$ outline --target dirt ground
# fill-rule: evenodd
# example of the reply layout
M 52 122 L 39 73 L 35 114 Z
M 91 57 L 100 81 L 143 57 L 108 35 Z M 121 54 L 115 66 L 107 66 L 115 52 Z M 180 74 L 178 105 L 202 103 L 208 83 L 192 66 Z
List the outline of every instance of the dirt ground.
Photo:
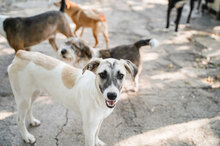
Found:
M 86 7 L 92 7 L 102 11 L 106 14 L 109 27 L 110 47 L 123 44 L 128 44 L 144 38 L 155 38 L 159 40 L 160 46 L 156 48 L 142 47 L 141 51 L 143 63 L 143 70 L 140 77 L 139 90 L 138 94 L 130 93 L 123 93 L 120 101 L 112 114 L 103 122 L 99 136 L 108 146 L 141 146 L 145 145 L 154 146 L 220 146 L 220 34 L 220 21 L 215 20 L 215 18 L 207 13 L 200 15 L 193 14 L 190 26 L 185 24 L 189 9 L 188 5 L 185 6 L 181 21 L 179 33 L 174 33 L 174 27 L 172 26 L 169 32 L 162 31 L 165 25 L 167 4 L 167 0 L 77 0 L 74 1 Z M 82 130 L 82 126 L 81 119 L 61 105 L 51 100 L 48 96 L 44 95 L 39 97 L 34 105 L 34 114 L 41 122 L 41 126 L 35 128 L 29 127 L 30 132 L 37 138 L 36 146 L 55 146 L 84 145 L 84 136 Z M 13 95 L 9 84 L 7 72 L 7 67 L 11 62 L 14 56 L 14 51 L 9 46 L 5 38 L 0 35 L 0 146 L 20 146 L 27 145 L 22 140 L 16 124 L 16 107 Z M 36 0 L 0 0 L 0 14 L 11 16 L 30 16 L 50 10 L 57 10 L 59 9 L 52 5 L 52 1 Z M 40 44 L 33 47 L 32 50 L 41 52 L 55 57 L 57 55 L 47 41 L 45 41 Z M 83 37 L 91 46 L 95 43 L 90 29 L 86 29 Z M 65 37 L 59 34 L 57 37 L 58 46 L 65 41 Z M 99 48 L 105 47 L 105 42 L 101 34 Z M 175 11 L 173 11 L 171 20 L 174 21 Z M 74 24 L 69 20 L 71 24 L 71 29 L 75 28 Z M 130 88 L 129 80 L 127 87 Z

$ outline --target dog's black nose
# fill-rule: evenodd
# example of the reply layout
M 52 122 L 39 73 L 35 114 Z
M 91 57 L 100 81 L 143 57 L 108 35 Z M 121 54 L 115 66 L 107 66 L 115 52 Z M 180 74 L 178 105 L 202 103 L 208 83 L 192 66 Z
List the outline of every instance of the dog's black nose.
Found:
M 66 49 L 62 49 L 61 52 L 62 56 L 63 55 L 67 52 Z
M 115 100 L 117 96 L 118 95 L 114 92 L 111 92 L 107 93 L 107 95 L 108 99 L 113 100 Z

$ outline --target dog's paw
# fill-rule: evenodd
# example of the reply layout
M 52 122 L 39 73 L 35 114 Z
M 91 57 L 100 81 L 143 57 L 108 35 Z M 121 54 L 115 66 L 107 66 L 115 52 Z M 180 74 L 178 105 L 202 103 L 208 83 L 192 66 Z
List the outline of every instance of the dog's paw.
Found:
M 175 21 L 171 21 L 170 24 L 172 26 L 176 25 L 175 24 Z
M 162 32 L 169 32 L 171 30 L 168 28 L 164 28 L 163 27 Z
M 35 127 L 40 126 L 40 121 L 36 119 L 34 119 L 30 122 L 30 126 L 31 126 Z
M 36 142 L 36 140 L 34 136 L 29 133 L 27 134 L 23 137 L 23 140 L 27 143 L 28 143 L 32 144 Z
M 139 90 L 139 88 L 137 87 L 136 88 L 135 86 L 134 91 L 136 94 Z
M 191 26 L 188 22 L 187 24 L 186 22 L 185 27 L 190 28 Z
M 96 140 L 96 146 L 106 146 L 106 144 L 98 138 Z
M 180 35 L 180 32 L 176 32 L 176 31 L 172 33 L 174 37 L 175 35 L 176 37 Z

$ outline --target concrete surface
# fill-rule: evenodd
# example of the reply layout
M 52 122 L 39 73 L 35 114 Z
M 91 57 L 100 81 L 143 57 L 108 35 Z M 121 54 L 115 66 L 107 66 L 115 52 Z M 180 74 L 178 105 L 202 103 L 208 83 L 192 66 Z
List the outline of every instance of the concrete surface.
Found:
M 141 146 L 145 145 L 156 146 L 219 146 L 220 144 L 220 36 L 220 22 L 205 13 L 202 17 L 194 14 L 189 28 L 185 24 L 189 7 L 185 5 L 181 22 L 179 34 L 173 32 L 174 28 L 172 27 L 170 32 L 162 32 L 165 25 L 167 4 L 167 0 L 110 0 L 74 0 L 78 3 L 84 6 L 90 7 L 90 6 L 102 11 L 106 14 L 109 26 L 110 47 L 122 44 L 127 44 L 143 38 L 149 38 L 153 37 L 159 40 L 160 44 L 159 48 L 153 49 L 146 47 L 142 48 L 143 69 L 140 79 L 140 90 L 137 94 L 131 93 L 124 93 L 120 101 L 112 114 L 103 122 L 99 136 L 107 145 L 126 146 Z M 41 122 L 41 126 L 35 128 L 29 127 L 30 132 L 37 138 L 36 146 L 55 146 L 84 145 L 84 136 L 82 130 L 82 126 L 81 119 L 61 105 L 53 101 L 46 95 L 41 95 L 34 105 L 34 114 Z M 6 40 L 0 36 L 0 145 L 7 146 L 20 146 L 27 145 L 22 140 L 16 124 L 16 107 L 12 92 L 9 84 L 7 72 L 7 67 L 11 62 L 14 56 L 14 51 L 9 46 Z M 49 4 L 53 1 L 35 0 L 22 0 L 18 1 L 12 0 L 0 0 L 0 14 L 12 16 L 29 16 L 50 10 L 56 10 L 59 9 Z M 39 51 L 55 57 L 55 53 L 47 41 L 33 47 L 32 51 Z M 91 45 L 95 44 L 92 35 L 91 30 L 87 29 L 82 37 Z M 59 46 L 65 40 L 64 36 L 58 34 L 57 41 Z M 100 34 L 100 48 L 105 46 L 105 41 Z M 128 79 L 126 88 L 132 88 Z M 174 10 L 172 16 L 172 21 L 174 20 L 175 12 Z M 72 29 L 75 27 L 70 21 Z

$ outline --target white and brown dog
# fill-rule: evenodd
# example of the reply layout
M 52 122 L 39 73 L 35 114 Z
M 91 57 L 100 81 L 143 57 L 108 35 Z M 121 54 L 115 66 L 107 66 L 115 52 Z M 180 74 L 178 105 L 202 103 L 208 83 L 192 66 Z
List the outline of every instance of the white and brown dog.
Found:
M 58 53 L 59 58 L 63 61 L 71 65 L 76 67 L 83 68 L 91 59 L 96 58 L 101 58 L 105 59 L 106 58 L 125 59 L 129 60 L 138 67 L 138 71 L 136 75 L 135 74 L 134 87 L 135 85 L 134 91 L 138 91 L 138 84 L 139 76 L 141 72 L 142 68 L 142 61 L 140 51 L 141 46 L 146 46 L 157 47 L 159 43 L 156 39 L 152 39 L 140 40 L 132 44 L 126 45 L 121 45 L 108 49 L 101 49 L 99 50 L 89 47 L 82 39 L 78 38 L 69 38 L 60 48 L 57 53 Z
M 31 125 L 36 126 L 40 125 L 40 121 L 34 118 L 32 114 L 31 107 L 34 101 L 42 91 L 47 92 L 52 97 L 64 105 L 77 113 L 82 117 L 83 125 L 83 129 L 85 136 L 85 145 L 89 146 L 100 145 L 104 145 L 104 143 L 97 137 L 102 123 L 105 118 L 110 115 L 119 99 L 122 87 L 126 76 L 126 72 L 128 72 L 133 76 L 135 76 L 136 68 L 129 60 L 103 59 L 98 58 L 93 60 L 86 65 L 83 70 L 75 68 L 63 62 L 51 57 L 35 52 L 29 52 L 20 50 L 17 53 L 12 63 L 8 68 L 9 79 L 18 109 L 17 121 L 20 132 L 24 140 L 29 143 L 35 143 L 35 137 L 29 133 L 25 125 L 25 119 L 26 115 Z

